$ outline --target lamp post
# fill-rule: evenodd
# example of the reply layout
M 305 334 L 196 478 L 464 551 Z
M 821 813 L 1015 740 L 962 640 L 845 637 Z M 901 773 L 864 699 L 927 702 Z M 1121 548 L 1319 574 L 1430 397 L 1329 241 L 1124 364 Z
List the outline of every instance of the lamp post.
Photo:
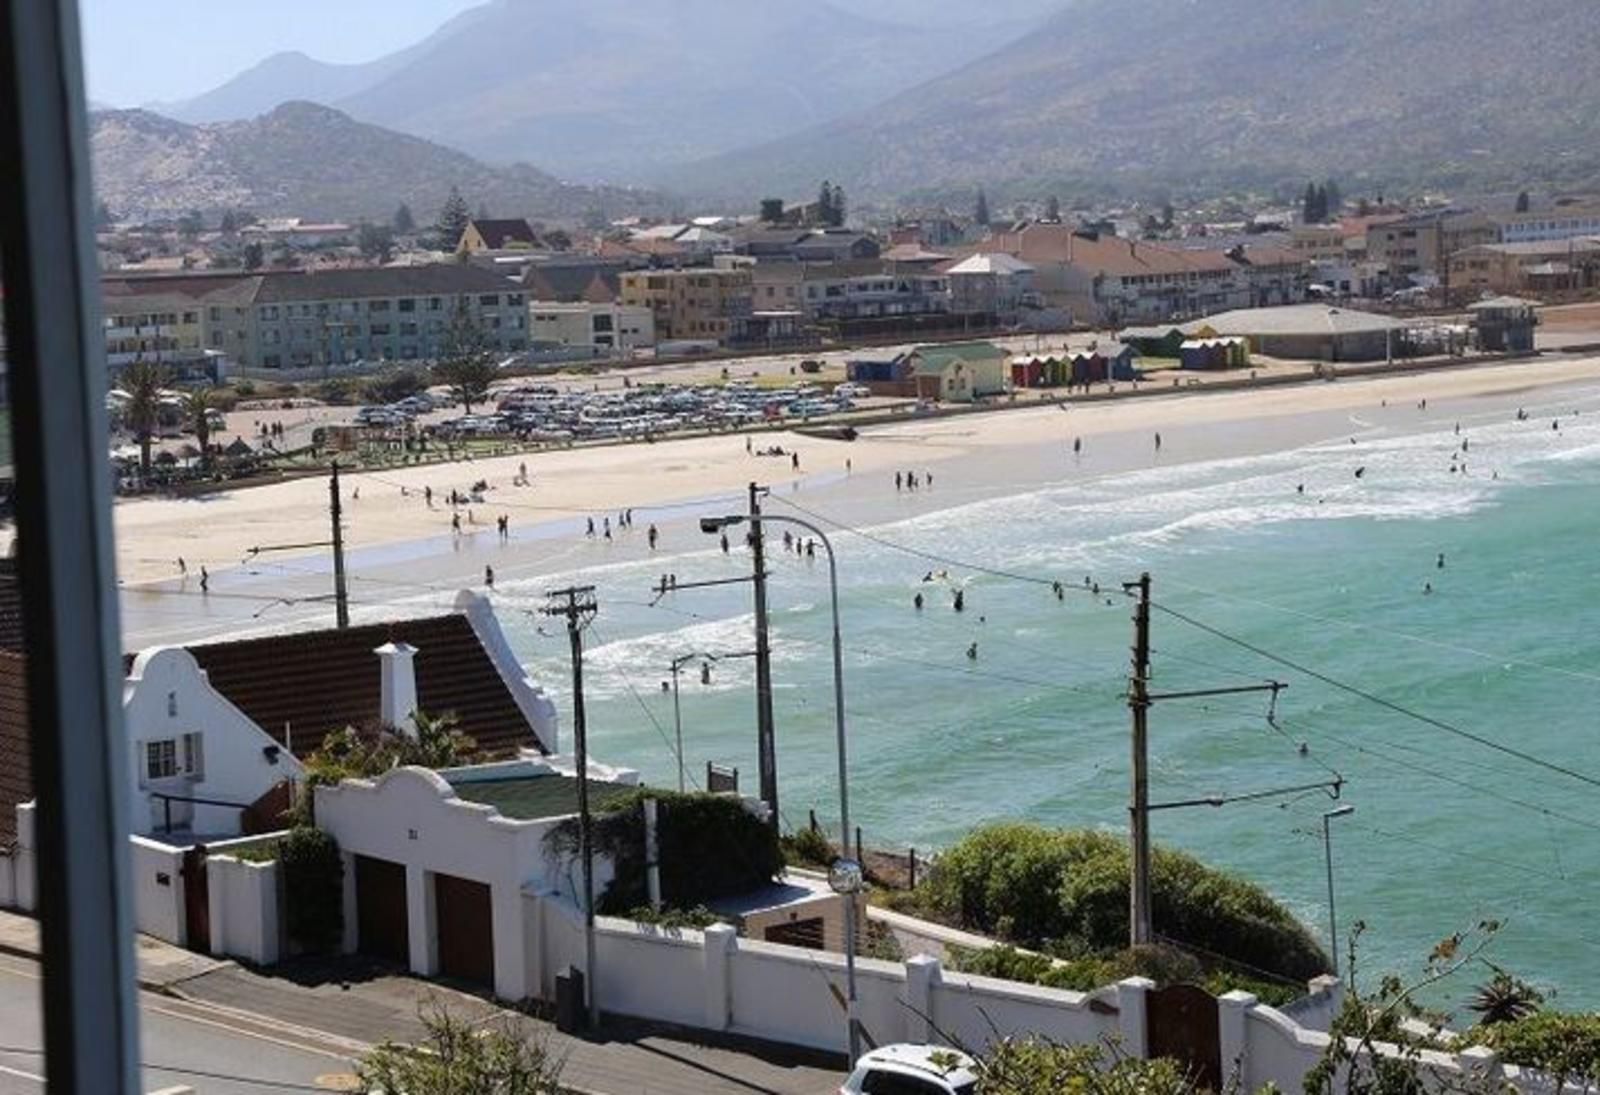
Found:
M 1354 805 L 1344 805 L 1323 813 L 1322 818 L 1322 831 L 1325 854 L 1331 947 L 1333 968 L 1333 974 L 1339 977 L 1339 939 L 1337 927 L 1333 865 L 1330 824 L 1331 819 L 1349 816 L 1355 812 Z
M 832 625 L 832 647 L 842 855 L 830 868 L 829 879 L 831 888 L 845 897 L 845 945 L 847 992 L 847 1026 L 850 1061 L 853 1066 L 860 1056 L 860 1037 L 856 1019 L 857 996 L 856 979 L 856 899 L 862 885 L 862 870 L 859 862 L 860 848 L 852 850 L 848 792 L 847 738 L 845 720 L 837 565 L 834 550 L 824 530 L 809 522 L 789 515 L 762 515 L 757 516 L 733 515 L 700 518 L 702 533 L 717 535 L 725 529 L 748 521 L 754 523 L 781 523 L 796 526 L 816 536 L 823 545 L 828 560 Z

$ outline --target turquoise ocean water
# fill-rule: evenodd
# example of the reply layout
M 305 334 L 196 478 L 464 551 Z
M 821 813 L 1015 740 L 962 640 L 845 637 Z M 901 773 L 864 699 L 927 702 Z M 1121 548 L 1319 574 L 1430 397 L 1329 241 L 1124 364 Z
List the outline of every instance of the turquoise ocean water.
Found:
M 933 850 L 996 817 L 1124 830 L 1127 804 L 1129 602 L 1084 594 L 1084 575 L 1111 588 L 1149 569 L 1158 601 L 1215 628 L 1466 732 L 1600 779 L 1600 388 L 1528 395 L 1531 420 L 1518 423 L 1501 407 L 1462 419 L 1468 473 L 1448 470 L 1461 441 L 1450 420 L 1421 425 L 1354 419 L 1359 436 L 1294 451 L 1132 473 L 956 503 L 937 512 L 869 525 L 872 539 L 840 532 L 853 811 L 869 843 Z M 1151 714 L 1152 798 L 1157 801 L 1237 794 L 1343 777 L 1354 816 L 1334 821 L 1340 922 L 1367 921 L 1362 960 L 1369 968 L 1416 969 L 1435 940 L 1488 916 L 1506 921 L 1491 956 L 1523 976 L 1558 987 L 1564 1006 L 1600 1006 L 1600 929 L 1586 901 L 1600 891 L 1600 788 L 1350 695 L 1159 612 L 1154 616 L 1154 689 L 1172 691 L 1280 679 L 1290 684 L 1275 706 L 1253 695 L 1159 704 Z M 747 586 L 671 594 L 653 607 L 647 589 L 666 568 L 687 581 L 746 573 L 747 558 L 711 547 L 673 557 L 585 570 L 603 606 L 589 638 L 587 678 L 593 752 L 603 760 L 639 767 L 650 782 L 673 785 L 672 698 L 661 690 L 670 657 L 691 651 L 738 652 L 752 643 Z M 836 814 L 825 564 L 775 548 L 772 585 L 779 762 L 785 820 L 799 825 L 813 806 L 825 822 Z M 1154 836 L 1261 882 L 1324 935 L 1327 904 L 1319 816 L 1334 803 L 1317 792 L 1155 814 Z M 692 778 L 711 760 L 738 765 L 747 789 L 755 786 L 752 674 L 747 660 L 718 663 L 704 685 L 693 666 L 683 676 L 684 749 Z M 530 614 L 505 614 L 513 642 L 542 681 L 566 684 L 566 638 Z M 902 548 L 1067 583 L 1064 602 L 1045 587 L 926 560 Z M 951 611 L 954 588 L 964 589 L 966 612 Z

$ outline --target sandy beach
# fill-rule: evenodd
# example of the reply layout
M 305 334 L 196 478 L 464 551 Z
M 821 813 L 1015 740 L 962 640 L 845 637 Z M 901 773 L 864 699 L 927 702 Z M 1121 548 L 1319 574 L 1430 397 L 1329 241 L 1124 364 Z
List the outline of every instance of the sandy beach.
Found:
M 506 577 L 594 566 L 648 552 L 644 532 L 650 523 L 660 527 L 662 555 L 706 546 L 689 518 L 704 512 L 743 509 L 743 491 L 751 480 L 856 521 L 949 505 L 980 496 L 1017 491 L 1059 480 L 1289 448 L 1361 431 L 1366 412 L 1413 412 L 1427 399 L 1430 414 L 1448 414 L 1452 404 L 1498 394 L 1537 404 L 1536 391 L 1600 378 L 1600 357 L 1564 358 L 1220 393 L 1179 392 L 1158 397 L 914 420 L 866 429 L 855 442 L 819 440 L 785 431 L 545 452 L 383 472 L 346 474 L 343 495 L 354 599 L 360 604 L 363 580 L 395 590 L 410 581 L 418 592 L 481 583 L 485 565 Z M 191 499 L 138 499 L 117 503 L 117 554 L 130 639 L 165 642 L 328 611 L 297 602 L 327 589 L 327 549 L 315 547 L 269 553 L 246 567 L 251 548 L 328 539 L 328 480 L 314 478 Z M 636 510 L 633 530 L 587 541 L 583 521 L 593 515 L 598 526 L 630 507 Z M 448 493 L 487 481 L 483 503 L 460 507 L 462 531 L 454 534 Z M 896 498 L 893 472 L 932 470 L 935 487 Z M 202 564 L 212 574 L 209 597 L 200 598 L 196 577 Z M 747 454 L 746 436 L 756 449 L 781 446 L 784 457 Z M 501 543 L 495 523 L 505 515 L 512 536 Z M 177 559 L 182 556 L 190 573 L 180 580 Z M 293 603 L 262 612 L 277 597 Z M 515 484 L 525 463 L 530 483 Z

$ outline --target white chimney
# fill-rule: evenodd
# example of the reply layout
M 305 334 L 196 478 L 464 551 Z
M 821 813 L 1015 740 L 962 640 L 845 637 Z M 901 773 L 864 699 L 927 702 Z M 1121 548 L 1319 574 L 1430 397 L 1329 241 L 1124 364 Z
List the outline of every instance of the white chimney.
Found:
M 415 719 L 417 707 L 417 694 L 413 664 L 416 648 L 402 642 L 398 643 L 391 641 L 375 649 L 381 664 L 380 707 L 380 722 L 414 739 L 417 733 Z

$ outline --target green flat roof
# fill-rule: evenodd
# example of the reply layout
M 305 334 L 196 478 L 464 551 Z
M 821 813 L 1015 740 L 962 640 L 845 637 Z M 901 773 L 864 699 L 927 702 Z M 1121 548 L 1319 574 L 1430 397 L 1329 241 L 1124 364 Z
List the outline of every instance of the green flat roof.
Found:
M 503 817 L 518 820 L 534 820 L 575 814 L 578 810 L 576 777 L 550 775 L 452 783 L 452 788 L 461 800 L 493 806 Z M 590 779 L 589 785 L 590 805 L 592 809 L 634 791 L 636 787 Z

